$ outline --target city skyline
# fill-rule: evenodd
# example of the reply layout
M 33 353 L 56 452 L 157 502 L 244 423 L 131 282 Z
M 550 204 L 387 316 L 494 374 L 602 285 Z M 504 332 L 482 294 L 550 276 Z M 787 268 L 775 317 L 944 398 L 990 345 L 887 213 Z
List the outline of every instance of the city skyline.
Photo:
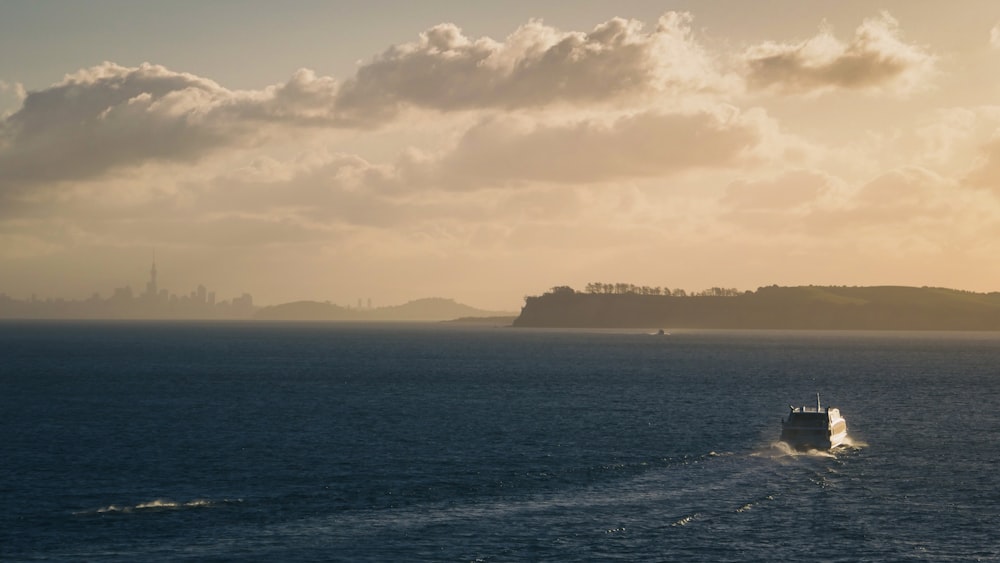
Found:
M 34 293 L 23 299 L 0 292 L 0 317 L 88 318 L 249 318 L 256 311 L 251 293 L 243 293 L 230 299 L 216 299 L 216 292 L 199 283 L 190 293 L 171 293 L 169 289 L 158 285 L 158 271 L 154 257 L 144 289 L 140 292 L 133 291 L 131 284 L 112 288 L 106 299 L 99 290 L 92 292 L 87 299 L 71 299 L 49 296 L 40 298 Z
M 988 1 L 970 0 L 953 6 L 925 0 L 823 4 L 776 0 L 757 3 L 631 0 L 613 3 L 512 2 L 499 5 L 433 0 L 418 4 L 381 0 L 363 4 L 298 0 L 278 6 L 261 0 L 157 3 L 98 0 L 87 2 L 11 2 L 0 8 L 0 51 L 18 54 L 0 60 L 0 294 L 84 300 L 97 288 L 115 287 L 154 251 L 171 272 L 159 285 L 195 287 L 206 279 L 224 295 L 250 294 L 268 305 L 298 300 L 399 303 L 438 294 L 494 310 L 517 310 L 525 295 L 607 279 L 696 290 L 715 286 L 750 290 L 767 285 L 933 286 L 980 292 L 1000 290 L 1000 88 L 1000 9 Z

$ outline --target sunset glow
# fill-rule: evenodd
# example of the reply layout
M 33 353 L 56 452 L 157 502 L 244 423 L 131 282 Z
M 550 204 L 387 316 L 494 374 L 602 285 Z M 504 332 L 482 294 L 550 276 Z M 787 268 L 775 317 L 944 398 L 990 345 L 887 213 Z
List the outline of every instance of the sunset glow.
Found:
M 20 2 L 0 7 L 0 144 L 0 294 L 79 299 L 123 285 L 143 286 L 155 251 L 161 286 L 183 291 L 205 283 L 227 297 L 250 293 L 262 305 L 305 299 L 349 303 L 363 297 L 382 305 L 438 295 L 488 309 L 517 310 L 526 294 L 600 281 L 686 288 L 816 284 L 941 286 L 982 292 L 1000 289 L 1000 6 L 987 2 L 735 2 L 517 2 L 495 7 L 449 2 L 402 3 L 254 2 L 96 2 Z

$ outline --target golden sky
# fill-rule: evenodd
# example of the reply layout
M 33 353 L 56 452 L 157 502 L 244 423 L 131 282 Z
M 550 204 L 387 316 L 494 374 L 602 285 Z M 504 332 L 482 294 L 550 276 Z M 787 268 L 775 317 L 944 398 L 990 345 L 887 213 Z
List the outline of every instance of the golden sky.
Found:
M 25 2 L 0 5 L 0 292 L 13 296 L 83 298 L 127 284 L 141 290 L 155 251 L 161 286 L 184 294 L 202 282 L 223 299 L 249 292 L 260 305 L 312 298 L 346 304 L 370 298 L 376 307 L 439 295 L 484 308 L 517 310 L 524 295 L 601 280 L 696 290 L 714 286 L 754 289 L 763 285 L 932 285 L 979 291 L 1000 290 L 1000 5 L 990 2 L 574 2 L 514 2 L 495 7 L 466 2 L 162 2 Z

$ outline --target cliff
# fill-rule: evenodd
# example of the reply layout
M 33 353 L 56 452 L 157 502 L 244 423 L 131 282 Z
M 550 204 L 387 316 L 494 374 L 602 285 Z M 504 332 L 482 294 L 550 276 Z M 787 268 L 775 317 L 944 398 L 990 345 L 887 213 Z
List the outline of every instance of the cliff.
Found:
M 513 323 L 516 327 L 779 329 L 890 330 L 1000 330 L 1000 293 L 974 293 L 941 288 L 887 286 L 871 287 L 842 287 L 820 286 L 783 287 L 772 286 L 732 296 L 684 296 L 584 293 L 563 288 L 538 296 L 528 297 L 520 315 Z

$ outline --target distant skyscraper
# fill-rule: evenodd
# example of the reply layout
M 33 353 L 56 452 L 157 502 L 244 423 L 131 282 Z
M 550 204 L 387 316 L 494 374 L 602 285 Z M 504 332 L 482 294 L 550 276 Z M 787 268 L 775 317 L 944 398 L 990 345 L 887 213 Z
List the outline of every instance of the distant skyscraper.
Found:
M 150 272 L 150 280 L 147 284 L 146 295 L 149 298 L 154 299 L 158 296 L 157 279 L 157 271 L 155 263 L 155 255 L 154 253 L 152 265 Z

